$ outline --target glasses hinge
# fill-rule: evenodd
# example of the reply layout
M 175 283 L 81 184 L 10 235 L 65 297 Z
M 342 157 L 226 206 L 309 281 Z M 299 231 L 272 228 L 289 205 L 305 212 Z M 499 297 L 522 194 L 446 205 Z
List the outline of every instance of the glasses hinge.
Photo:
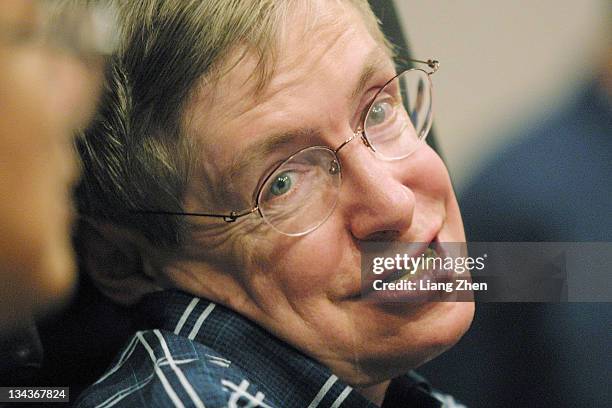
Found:
M 238 217 L 238 215 L 235 211 L 231 211 L 229 215 L 223 217 L 223 220 L 228 223 L 235 222 Z
M 426 63 L 427 63 L 428 67 L 432 69 L 432 70 L 431 74 L 435 73 L 439 68 L 439 61 L 431 59 L 428 59 Z

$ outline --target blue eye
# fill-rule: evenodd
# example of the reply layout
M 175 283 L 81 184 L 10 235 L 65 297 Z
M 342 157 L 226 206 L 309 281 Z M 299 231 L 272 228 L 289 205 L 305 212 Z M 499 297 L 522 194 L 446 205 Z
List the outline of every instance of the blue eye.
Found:
M 290 176 L 289 177 L 289 172 L 284 172 L 275 177 L 270 187 L 270 191 L 273 195 L 278 196 L 282 195 L 286 193 L 291 189 L 292 185 L 292 180 Z
M 393 106 L 389 102 L 385 101 L 376 101 L 372 106 L 368 115 L 366 119 L 366 126 L 373 127 L 385 123 L 389 118 L 393 112 Z

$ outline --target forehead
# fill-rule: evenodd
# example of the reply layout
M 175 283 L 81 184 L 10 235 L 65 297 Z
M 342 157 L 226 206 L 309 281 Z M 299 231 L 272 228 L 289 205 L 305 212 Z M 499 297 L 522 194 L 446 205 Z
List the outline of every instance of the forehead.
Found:
M 209 86 L 203 86 L 191 105 L 190 130 L 202 143 L 209 173 L 225 171 L 224 165 L 233 160 L 239 152 L 273 134 L 306 124 L 333 127 L 334 118 L 340 117 L 346 111 L 345 106 L 354 91 L 353 87 L 368 61 L 377 60 L 392 71 L 392 62 L 384 44 L 379 44 L 368 31 L 362 15 L 353 6 L 341 1 L 323 1 L 306 10 L 294 10 L 284 23 L 276 47 L 276 65 L 271 80 L 262 92 L 255 92 L 256 86 L 253 75 L 259 64 L 258 56 L 248 52 L 231 71 Z
M 201 115 L 221 104 L 241 105 L 244 110 L 268 100 L 280 92 L 293 86 L 305 84 L 309 78 L 325 73 L 333 65 L 340 70 L 349 68 L 348 64 L 359 65 L 359 49 L 346 49 L 350 47 L 364 49 L 375 46 L 380 49 L 383 58 L 391 54 L 384 44 L 376 44 L 364 22 L 364 18 L 354 6 L 345 0 L 314 0 L 301 2 L 287 14 L 279 29 L 272 55 L 266 55 L 262 57 L 255 52 L 239 48 L 234 50 L 225 58 L 221 68 L 217 70 L 225 73 L 222 75 L 204 79 L 192 107 Z M 263 92 L 257 92 L 260 85 L 259 74 L 261 67 L 271 67 L 272 79 L 266 83 Z M 214 102 L 214 106 L 205 102 Z

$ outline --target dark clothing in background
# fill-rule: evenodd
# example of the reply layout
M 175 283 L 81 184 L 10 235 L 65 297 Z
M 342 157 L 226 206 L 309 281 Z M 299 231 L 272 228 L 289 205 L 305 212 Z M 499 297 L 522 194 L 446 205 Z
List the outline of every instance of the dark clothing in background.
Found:
M 575 98 L 554 114 L 541 120 L 521 137 L 520 141 L 501 152 L 483 170 L 459 198 L 468 241 L 560 241 L 567 242 L 612 241 L 612 104 L 609 96 L 592 81 Z M 421 370 L 438 381 L 433 384 L 442 387 L 459 396 L 472 407 L 549 407 L 612 407 L 612 389 L 609 382 L 612 369 L 612 303 L 560 304 L 478 304 L 473 327 L 456 347 Z M 483 401 L 483 389 L 488 397 Z
M 612 100 L 592 82 L 578 98 L 552 117 L 544 119 L 532 129 L 523 140 L 499 154 L 473 181 L 460 198 L 461 209 L 469 241 L 612 241 Z

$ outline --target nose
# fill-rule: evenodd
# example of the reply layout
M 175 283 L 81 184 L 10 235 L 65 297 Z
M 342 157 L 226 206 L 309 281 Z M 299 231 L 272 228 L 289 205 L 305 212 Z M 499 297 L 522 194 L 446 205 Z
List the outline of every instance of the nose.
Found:
M 347 219 L 350 230 L 357 239 L 368 241 L 382 241 L 393 240 L 405 233 L 411 227 L 415 206 L 415 196 L 413 191 L 399 180 L 390 169 L 391 166 L 401 166 L 401 160 L 390 162 L 384 161 L 374 156 L 371 150 L 363 148 L 362 143 L 351 143 L 343 148 L 340 157 L 342 167 L 343 181 L 339 204 Z

